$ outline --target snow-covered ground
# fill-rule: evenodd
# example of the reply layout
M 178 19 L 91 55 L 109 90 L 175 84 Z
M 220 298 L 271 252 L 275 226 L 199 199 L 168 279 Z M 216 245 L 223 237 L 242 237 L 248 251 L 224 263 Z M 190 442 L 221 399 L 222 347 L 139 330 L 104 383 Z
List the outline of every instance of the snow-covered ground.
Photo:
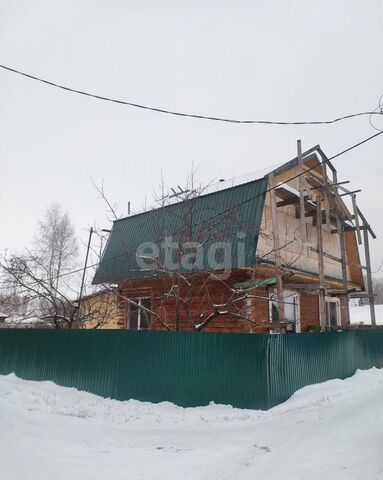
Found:
M 196 479 L 216 480 L 234 479 L 297 480 L 377 480 L 383 478 L 383 458 L 381 451 L 383 436 L 383 370 L 373 369 L 359 372 L 347 380 L 335 380 L 303 388 L 286 402 L 266 412 L 235 409 L 228 406 L 212 405 L 205 407 L 183 409 L 170 403 L 154 404 L 132 401 L 119 402 L 72 389 L 57 386 L 50 382 L 33 382 L 21 380 L 13 375 L 0 377 L 0 477 L 5 480 L 77 480 Z
M 362 323 L 366 325 L 371 324 L 370 315 L 370 309 L 369 305 L 358 307 L 350 307 L 350 319 L 352 324 L 357 324 Z M 383 325 L 383 305 L 375 305 L 376 321 L 377 325 Z

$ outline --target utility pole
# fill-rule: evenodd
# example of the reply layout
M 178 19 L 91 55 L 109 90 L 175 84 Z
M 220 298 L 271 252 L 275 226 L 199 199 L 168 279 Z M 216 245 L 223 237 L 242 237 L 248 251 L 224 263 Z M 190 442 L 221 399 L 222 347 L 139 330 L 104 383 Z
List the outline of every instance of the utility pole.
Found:
M 87 247 L 85 260 L 82 278 L 79 296 L 78 302 L 78 306 L 77 317 L 79 320 L 80 316 L 80 311 L 83 292 L 87 265 L 89 254 L 92 236 L 94 231 L 92 226 L 90 229 L 88 242 Z

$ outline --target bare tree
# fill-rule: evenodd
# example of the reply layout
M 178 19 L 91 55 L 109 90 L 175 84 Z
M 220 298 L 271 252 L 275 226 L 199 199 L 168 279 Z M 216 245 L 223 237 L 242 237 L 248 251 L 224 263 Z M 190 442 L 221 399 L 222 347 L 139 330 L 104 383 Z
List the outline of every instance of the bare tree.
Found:
M 39 230 L 35 240 L 36 250 L 36 258 L 42 268 L 46 270 L 48 277 L 52 279 L 52 283 L 57 288 L 59 281 L 61 275 L 66 273 L 76 266 L 78 257 L 78 244 L 73 225 L 69 218 L 68 214 L 63 212 L 61 206 L 57 204 L 52 204 L 46 211 L 43 220 L 39 222 Z
M 102 180 L 100 185 L 97 185 L 92 179 L 92 183 L 97 192 L 98 192 L 99 196 L 98 198 L 102 200 L 105 204 L 107 208 L 106 209 L 106 216 L 109 222 L 119 219 L 120 217 L 118 213 L 118 204 L 110 201 L 108 196 L 105 191 L 104 185 L 104 181 Z
M 373 278 L 373 292 L 375 296 L 375 304 L 379 305 L 383 303 L 383 278 Z M 366 305 L 370 304 L 368 298 L 363 298 L 359 299 L 359 304 L 362 305 Z M 365 276 L 364 281 L 366 286 L 367 284 L 367 280 Z
M 10 298 L 22 298 L 23 310 L 18 309 L 17 315 L 23 317 L 35 317 L 57 328 L 72 328 L 76 320 L 76 306 L 73 300 L 78 287 L 78 277 L 68 274 L 77 266 L 78 248 L 74 228 L 68 216 L 59 205 L 53 204 L 46 211 L 43 219 L 40 223 L 34 243 L 34 248 L 21 255 L 2 255 L 0 266 L 2 274 L 2 283 L 8 290 Z

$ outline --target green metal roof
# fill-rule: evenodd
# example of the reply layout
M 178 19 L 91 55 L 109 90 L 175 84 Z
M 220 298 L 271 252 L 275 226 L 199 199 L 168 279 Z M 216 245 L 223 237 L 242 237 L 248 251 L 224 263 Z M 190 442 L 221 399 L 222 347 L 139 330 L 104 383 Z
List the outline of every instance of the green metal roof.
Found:
M 266 177 L 240 185 L 201 196 L 191 200 L 170 205 L 115 221 L 99 266 L 92 283 L 117 283 L 124 280 L 154 276 L 153 266 L 150 271 L 139 268 L 137 249 L 141 248 L 141 254 L 146 255 L 146 249 L 142 250 L 142 243 L 151 242 L 159 249 L 158 263 L 162 265 L 165 253 L 163 242 L 166 237 L 171 237 L 172 241 L 184 244 L 186 240 L 201 243 L 206 253 L 214 242 L 226 242 L 231 247 L 231 268 L 254 266 L 260 222 L 261 224 L 267 181 Z M 200 270 L 209 271 L 216 269 L 204 253 Z M 220 251 L 216 251 L 219 257 Z

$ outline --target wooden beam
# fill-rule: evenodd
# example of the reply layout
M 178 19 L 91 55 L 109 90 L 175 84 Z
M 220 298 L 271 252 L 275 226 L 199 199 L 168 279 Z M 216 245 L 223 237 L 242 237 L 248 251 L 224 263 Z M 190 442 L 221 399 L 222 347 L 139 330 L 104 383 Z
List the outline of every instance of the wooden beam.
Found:
M 337 215 L 343 217 L 343 211 L 348 220 L 352 221 L 352 216 L 351 214 L 338 194 L 337 187 L 331 188 L 331 186 L 326 184 L 324 187 L 324 192 L 329 202 L 331 207 L 333 208 Z M 336 184 L 337 180 L 336 173 L 334 173 L 333 183 Z M 316 186 L 314 181 L 309 182 L 314 186 Z
M 271 206 L 271 214 L 273 233 L 273 241 L 275 260 L 275 264 L 278 270 L 277 279 L 277 288 L 278 306 L 279 322 L 284 322 L 285 320 L 284 300 L 283 289 L 283 279 L 281 269 L 282 263 L 280 255 L 280 250 L 279 231 L 277 217 L 277 211 L 275 189 L 274 191 L 275 181 L 274 174 L 272 171 L 269 175 L 269 190 Z
M 351 214 L 344 203 L 341 199 L 340 195 L 339 195 L 337 186 L 338 182 L 337 171 L 330 162 L 326 162 L 329 167 L 332 171 L 333 175 L 333 180 L 327 184 L 325 190 L 329 198 L 329 199 L 333 198 L 340 212 L 344 211 L 347 218 L 351 221 L 352 219 Z M 331 183 L 335 187 L 331 189 Z
M 352 221 L 352 216 L 347 207 L 341 199 L 341 198 L 338 192 L 336 186 L 333 191 L 334 195 L 335 202 L 337 203 L 339 212 L 340 212 L 344 211 L 346 216 L 348 220 Z
M 299 202 L 299 197 L 295 197 L 287 200 L 280 201 L 276 203 L 276 206 L 279 207 L 287 206 L 293 204 L 298 204 Z
M 335 176 L 336 174 L 336 169 L 334 166 L 325 154 L 321 148 L 319 144 L 316 149 L 317 151 L 320 155 L 321 156 L 324 163 L 333 173 L 333 177 L 335 172 Z
M 340 290 L 332 289 L 329 293 L 329 295 L 334 296 L 347 296 L 347 302 L 349 298 L 349 294 L 354 293 L 356 289 L 354 288 L 350 289 L 346 290 L 348 291 L 342 290 L 344 289 Z
M 352 226 L 349 226 L 347 225 L 343 227 L 346 232 L 349 231 L 356 231 L 356 227 Z M 365 230 L 369 230 L 369 228 L 364 226 L 360 226 L 359 228 L 361 231 Z M 338 230 L 339 229 L 335 229 L 331 231 L 332 234 L 339 233 Z
M 362 240 L 360 230 L 360 226 L 358 212 L 356 201 L 356 195 L 353 194 L 351 197 L 352 199 L 353 210 L 354 216 L 353 214 L 356 228 L 358 243 L 360 245 L 362 244 Z
M 373 239 L 376 239 L 376 236 L 366 219 L 358 207 L 357 206 L 357 210 L 359 215 L 363 222 L 363 224 L 369 231 Z
M 285 288 L 294 290 L 295 289 L 317 290 L 321 288 L 331 288 L 329 284 L 325 284 L 315 283 L 285 283 Z
M 304 245 L 307 241 L 307 228 L 306 230 L 307 224 L 305 218 L 305 198 L 302 177 L 304 175 L 299 175 L 299 192 L 300 214 L 301 240 Z M 297 140 L 297 155 L 299 170 L 300 173 L 303 174 L 303 164 L 302 155 L 301 140 Z
M 323 256 L 330 259 L 340 263 L 342 262 L 342 259 L 331 254 L 324 252 L 322 252 Z M 318 248 L 310 247 L 310 250 L 313 252 L 318 254 L 319 252 Z
M 325 291 L 323 287 L 324 282 L 324 264 L 323 251 L 322 228 L 322 220 L 321 199 L 319 195 L 317 197 L 317 239 L 318 261 L 319 280 L 321 287 L 319 291 L 319 316 L 321 331 L 325 331 L 326 325 L 326 314 Z
M 350 296 L 352 298 L 369 298 L 370 296 L 370 294 L 365 292 L 354 292 L 356 293 L 351 293 Z M 374 299 L 376 296 L 376 294 L 373 294 Z
M 340 197 L 348 195 L 353 195 L 362 191 L 360 188 L 359 190 L 349 191 L 345 193 L 339 194 Z
M 324 252 L 323 251 L 323 256 L 339 263 L 343 262 L 342 261 L 342 259 L 331 254 Z M 349 263 L 346 265 L 350 268 L 367 269 L 367 267 L 360 264 L 353 263 Z M 314 248 L 315 247 L 310 247 L 310 250 L 315 253 L 318 253 L 318 249 Z
M 327 174 L 327 167 L 326 163 L 322 163 L 323 179 L 325 187 L 327 187 L 320 193 L 323 193 L 325 209 L 325 218 L 326 228 L 330 228 L 331 223 L 330 208 L 330 201 L 328 197 L 328 188 L 329 180 Z
M 341 262 L 342 269 L 342 273 L 343 289 L 345 298 L 343 304 L 340 309 L 343 310 L 343 318 L 346 325 L 350 324 L 349 302 L 348 293 L 348 284 L 347 273 L 346 252 L 345 237 L 344 226 L 338 217 L 337 220 L 338 226 L 340 245 L 341 254 L 342 264 Z
M 337 186 L 341 186 L 341 185 L 350 183 L 350 181 L 343 181 L 335 183 L 334 183 L 327 181 L 326 184 L 332 187 Z M 326 188 L 324 187 L 326 186 L 322 184 L 321 186 L 314 187 L 310 187 L 312 191 L 313 190 L 315 189 L 317 190 Z
M 360 269 L 367 270 L 367 266 L 362 265 L 360 264 L 353 263 L 349 264 L 349 267 L 352 268 L 356 268 Z
M 331 223 L 330 208 L 330 202 L 328 198 L 328 195 L 326 194 L 327 190 L 324 190 L 324 194 L 325 214 L 325 218 L 326 228 L 330 228 Z M 324 181 L 327 188 L 329 181 L 327 175 L 327 173 L 326 164 L 322 164 L 323 173 Z
M 371 318 L 371 325 L 375 326 L 376 324 L 375 307 L 374 302 L 373 289 L 372 278 L 371 265 L 369 245 L 369 240 L 368 236 L 369 232 L 368 229 L 364 229 L 363 232 L 365 252 L 365 256 L 367 269 L 367 291 L 369 295 L 370 314 Z

